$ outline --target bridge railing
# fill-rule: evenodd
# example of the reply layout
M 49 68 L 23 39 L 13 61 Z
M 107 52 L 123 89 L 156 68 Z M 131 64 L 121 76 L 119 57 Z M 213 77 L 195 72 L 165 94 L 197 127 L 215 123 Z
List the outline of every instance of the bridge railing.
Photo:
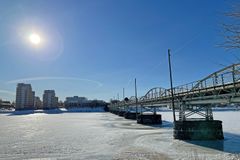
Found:
M 211 76 L 199 81 L 197 81 L 183 85 L 175 87 L 174 90 L 174 94 L 177 94 L 187 92 L 192 92 L 196 91 L 201 90 L 212 88 L 215 89 L 215 88 L 220 86 L 223 87 L 227 85 L 236 83 L 240 81 L 240 71 L 238 70 L 230 70 L 223 72 L 219 74 L 217 73 L 216 73 L 212 75 Z
M 173 90 L 174 94 L 178 94 L 188 92 L 196 85 L 198 85 L 196 84 L 200 82 L 199 81 L 196 81 L 182 85 L 174 87 Z
M 214 90 L 218 87 L 224 87 L 230 84 L 234 84 L 233 85 L 238 82 L 239 82 L 240 78 L 240 74 L 235 71 L 229 71 L 219 74 L 215 74 L 210 77 L 209 77 L 198 82 L 198 84 L 193 87 L 190 91 L 193 92 L 198 90 L 202 90 L 207 89 L 205 90 L 212 89 Z
M 180 96 L 190 95 L 196 93 L 196 91 L 200 91 L 204 90 L 208 91 L 209 90 L 213 91 L 220 88 L 224 88 L 230 85 L 235 85 L 236 83 L 240 83 L 240 64 L 235 64 L 230 66 L 229 66 L 219 71 L 212 74 L 201 80 L 174 87 L 173 90 L 175 96 L 182 95 Z M 150 89 L 143 97 L 138 98 L 138 101 L 145 101 L 171 97 L 171 91 L 170 89 L 166 89 L 159 87 L 158 87 Z M 136 101 L 136 98 L 133 96 L 129 98 L 129 102 L 133 103 L 134 102 Z M 128 103 L 126 102 L 119 102 L 122 103 Z M 230 87 L 234 87 L 236 86 L 232 86 Z
M 161 97 L 165 97 L 169 95 L 169 91 L 166 89 L 158 87 L 154 88 L 153 88 L 146 93 L 145 96 L 141 97 L 140 100 L 145 100 L 156 99 Z
M 185 94 L 191 94 L 191 92 L 195 92 L 196 91 L 212 89 L 213 90 L 220 86 L 223 87 L 227 86 L 226 85 L 235 83 L 240 81 L 240 66 L 238 63 L 237 65 L 233 65 L 224 70 L 220 71 L 221 72 L 216 72 L 212 74 L 204 79 L 197 81 L 174 87 L 173 89 L 174 95 Z M 153 88 L 146 94 L 142 100 L 148 100 L 160 98 L 169 97 L 171 96 L 170 91 L 172 90 L 168 89 L 158 88 Z

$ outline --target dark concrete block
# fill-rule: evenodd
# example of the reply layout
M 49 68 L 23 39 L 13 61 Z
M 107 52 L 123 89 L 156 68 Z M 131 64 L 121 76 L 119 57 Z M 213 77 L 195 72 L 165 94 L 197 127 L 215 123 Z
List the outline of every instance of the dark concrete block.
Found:
M 186 121 L 176 121 L 174 124 L 174 137 L 175 139 L 186 140 L 220 140 L 224 139 L 222 127 L 222 121 L 216 120 L 212 120 L 208 121 L 204 120 L 190 120 Z
M 128 119 L 136 120 L 136 113 L 132 112 L 126 112 L 124 115 L 125 118 Z
M 162 121 L 161 114 L 142 114 L 138 115 L 137 119 L 137 123 L 144 124 L 162 124 Z

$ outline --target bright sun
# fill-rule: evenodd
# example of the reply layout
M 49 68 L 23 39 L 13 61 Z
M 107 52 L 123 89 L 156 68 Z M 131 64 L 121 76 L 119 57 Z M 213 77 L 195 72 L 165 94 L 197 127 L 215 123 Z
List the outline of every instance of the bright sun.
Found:
M 41 41 L 41 39 L 39 35 L 35 33 L 32 33 L 29 37 L 30 42 L 33 44 L 38 45 Z

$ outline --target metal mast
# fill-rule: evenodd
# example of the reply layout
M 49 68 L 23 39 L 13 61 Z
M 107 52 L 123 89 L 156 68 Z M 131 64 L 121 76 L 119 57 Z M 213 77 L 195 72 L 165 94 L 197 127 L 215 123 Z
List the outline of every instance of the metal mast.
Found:
M 136 116 L 137 118 L 138 110 L 138 105 L 137 107 L 138 103 L 137 92 L 137 86 L 136 77 L 135 79 L 135 94 L 136 108 Z
M 172 79 L 172 73 L 171 64 L 171 60 L 170 49 L 168 49 L 168 56 L 169 68 L 170 80 L 171 90 L 171 94 L 172 100 L 171 98 L 172 105 L 173 115 L 174 123 L 176 120 L 175 113 L 174 98 L 173 86 Z

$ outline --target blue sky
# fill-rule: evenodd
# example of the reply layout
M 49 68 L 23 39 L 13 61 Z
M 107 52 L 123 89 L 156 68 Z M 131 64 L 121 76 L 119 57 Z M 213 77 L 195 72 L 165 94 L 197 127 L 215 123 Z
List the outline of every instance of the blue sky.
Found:
M 223 13 L 230 10 L 237 1 L 231 0 L 226 1 L 222 0 L 151 0 L 83 0 L 43 0 L 39 1 L 25 0 L 1 0 L 0 5 L 0 65 L 0 98 L 13 101 L 17 82 L 31 83 L 36 95 L 42 98 L 43 90 L 48 89 L 54 89 L 62 101 L 67 96 L 85 96 L 91 99 L 100 99 L 109 100 L 119 93 L 121 98 L 123 86 L 127 96 L 134 95 L 134 78 L 137 78 L 139 95 L 143 95 L 151 88 L 160 86 L 169 89 L 169 80 L 167 58 L 167 48 L 171 49 L 172 55 L 174 86 L 186 83 L 200 79 L 215 71 L 220 69 L 225 65 L 236 63 L 239 56 L 237 51 L 227 51 L 216 46 L 224 41 L 220 31 L 220 24 L 226 21 Z M 37 47 L 29 42 L 28 37 L 33 32 L 39 34 L 41 42 Z

